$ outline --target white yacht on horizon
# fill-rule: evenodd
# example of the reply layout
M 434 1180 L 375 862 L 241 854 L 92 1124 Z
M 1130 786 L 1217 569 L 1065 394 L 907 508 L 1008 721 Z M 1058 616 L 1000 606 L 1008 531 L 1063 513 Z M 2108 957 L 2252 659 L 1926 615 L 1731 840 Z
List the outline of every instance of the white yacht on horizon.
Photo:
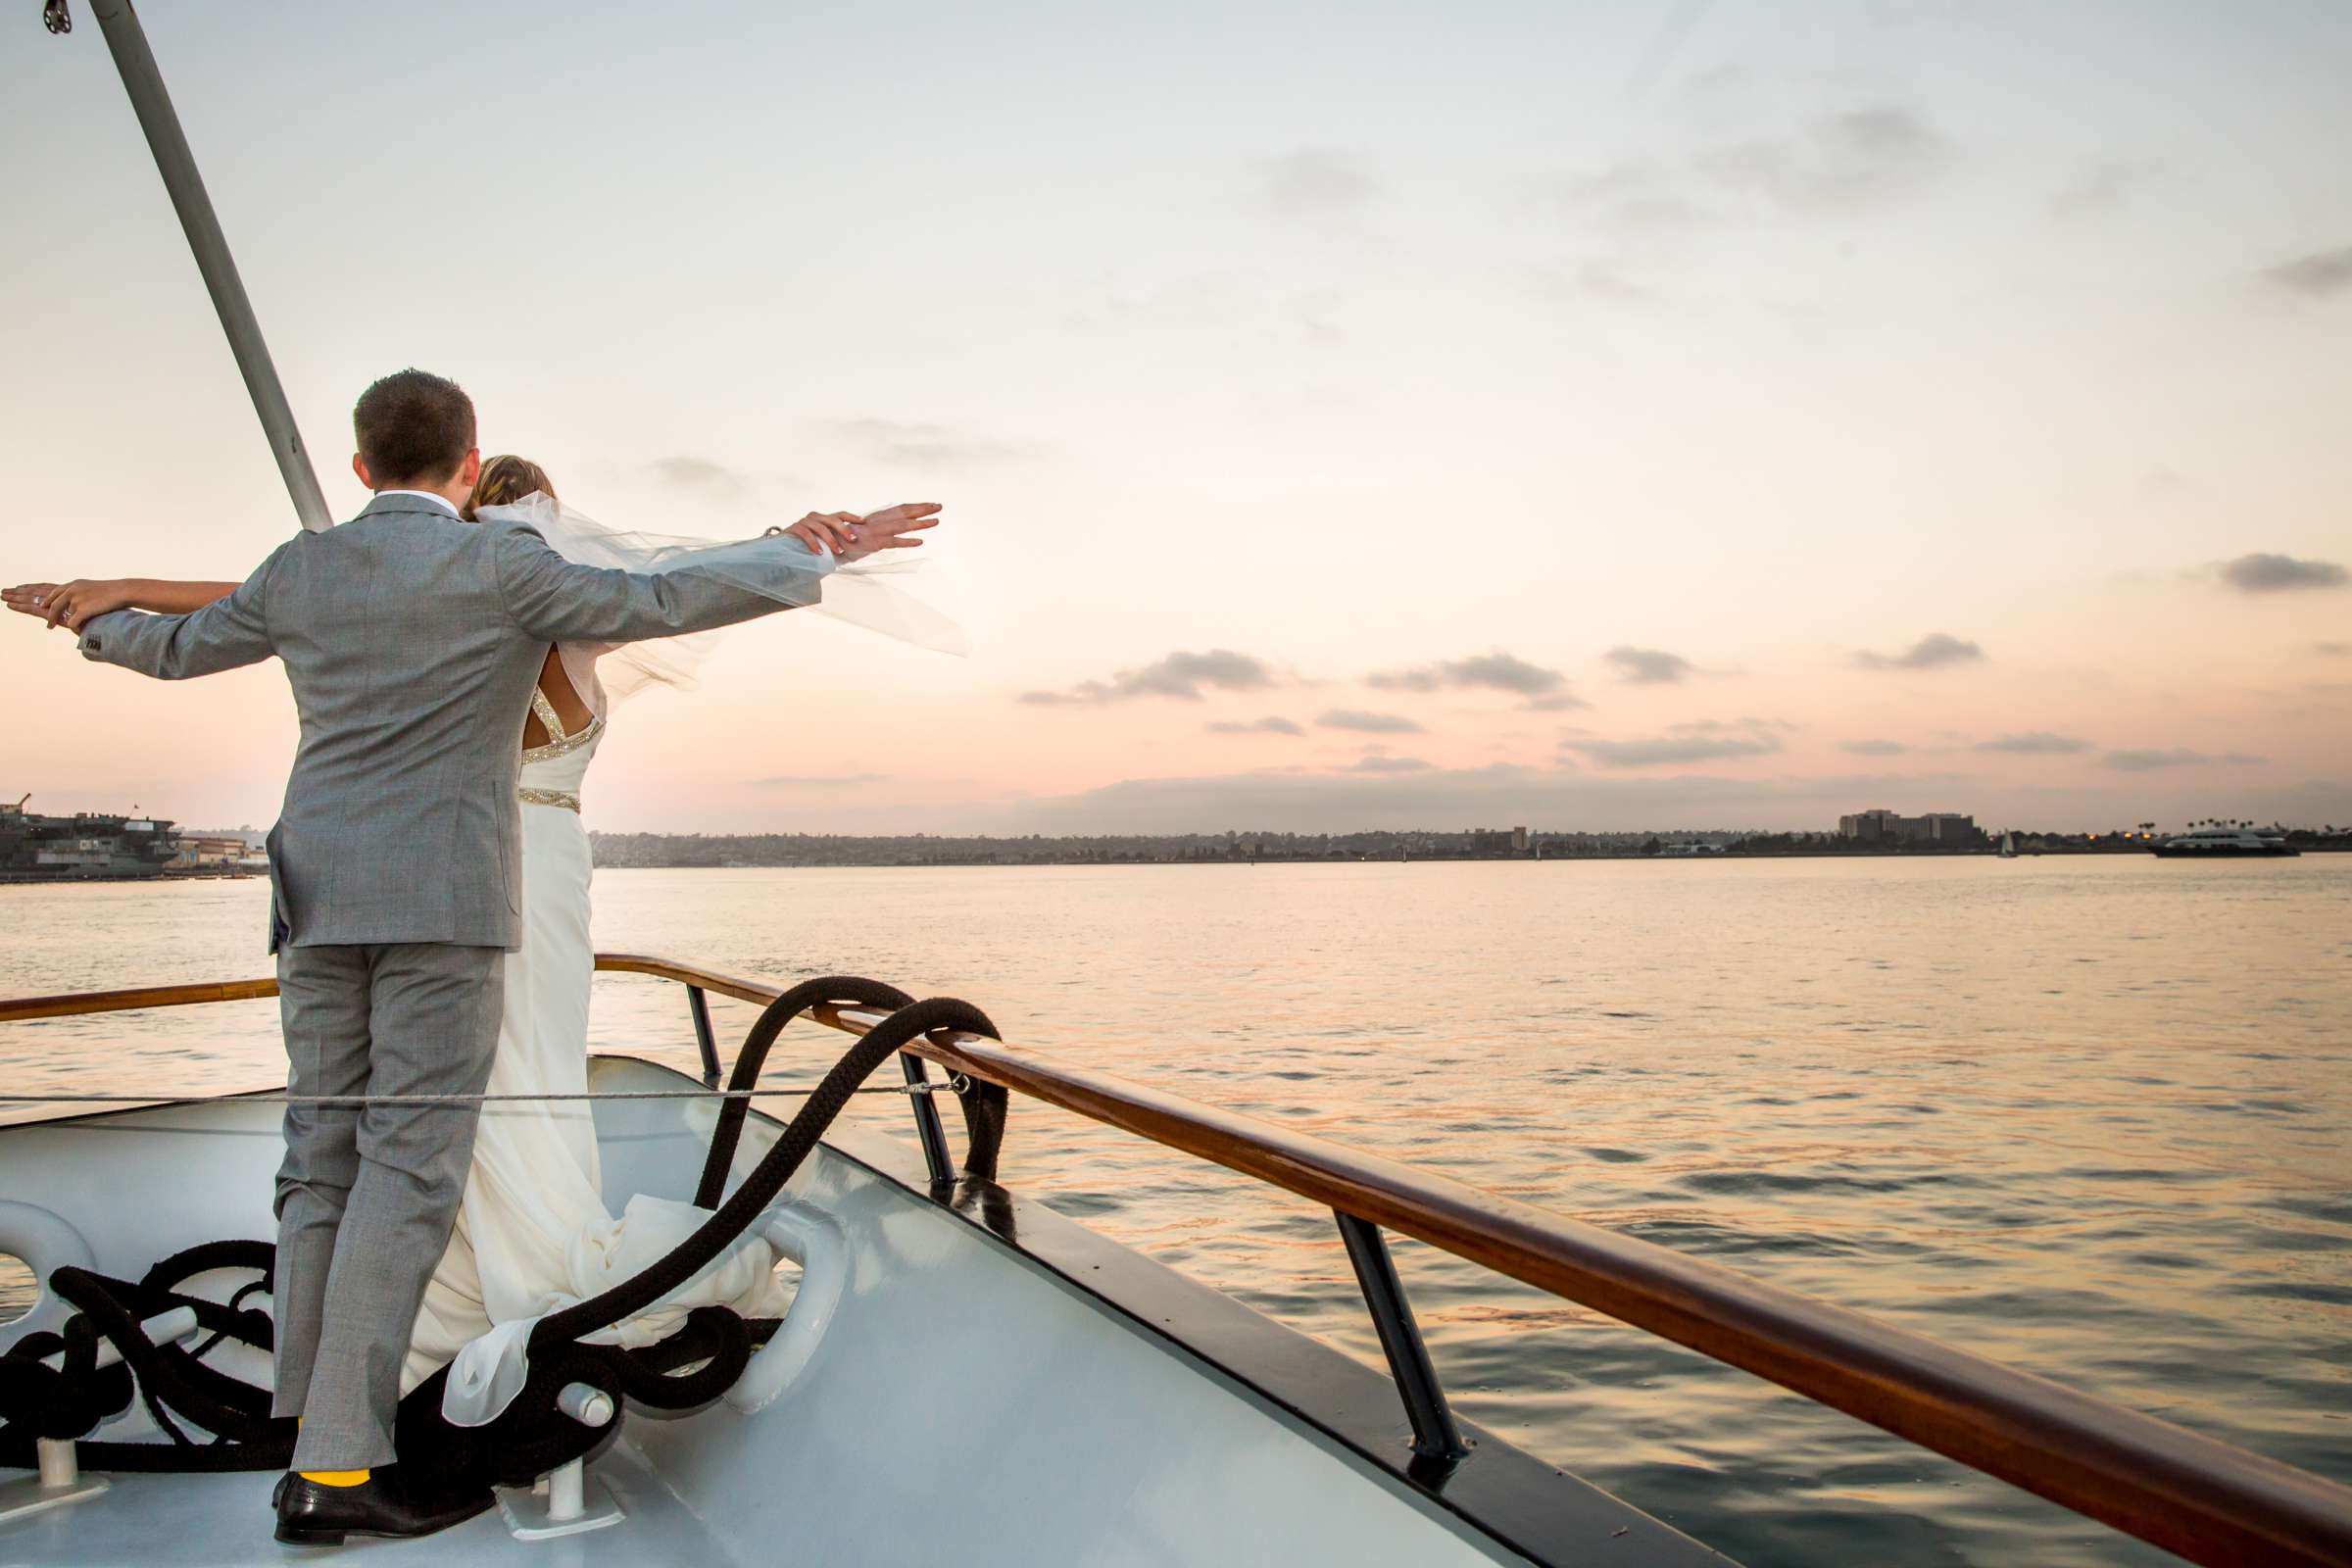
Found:
M 2287 844 L 2281 834 L 2238 826 L 2203 827 L 2151 845 L 2151 852 L 2160 858 L 2295 857 L 2302 853 Z

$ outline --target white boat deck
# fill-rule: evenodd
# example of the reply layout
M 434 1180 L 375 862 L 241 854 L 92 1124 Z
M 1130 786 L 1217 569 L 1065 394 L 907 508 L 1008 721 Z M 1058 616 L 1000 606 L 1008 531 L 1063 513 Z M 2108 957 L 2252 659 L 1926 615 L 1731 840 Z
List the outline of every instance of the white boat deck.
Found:
M 272 1473 L 230 1475 L 116 1475 L 104 1494 L 0 1526 L 0 1564 L 135 1565 L 139 1568 L 212 1568 L 216 1565 L 346 1560 L 360 1552 L 368 1563 L 451 1565 L 510 1561 L 566 1568 L 603 1565 L 775 1563 L 800 1557 L 788 1547 L 757 1555 L 709 1527 L 651 1472 L 623 1440 L 595 1461 L 592 1470 L 619 1500 L 628 1517 L 618 1526 L 547 1542 L 518 1543 L 498 1509 L 421 1542 L 354 1541 L 339 1548 L 282 1546 L 270 1538 Z
M 627 1517 L 608 1528 L 551 1541 L 519 1540 L 497 1511 L 419 1544 L 359 1542 L 338 1549 L 279 1547 L 270 1537 L 271 1475 L 117 1475 L 105 1494 L 0 1525 L 0 1563 L 228 1564 L 369 1553 L 368 1561 L 777 1564 L 1252 1564 L 1345 1562 L 1359 1568 L 1530 1561 L 1468 1518 L 1508 1475 L 1520 1527 L 1536 1520 L 1544 1561 L 1719 1565 L 1724 1559 L 1604 1494 L 1491 1442 L 1460 1478 L 1489 1492 L 1420 1488 L 1400 1475 L 1402 1413 L 1388 1380 L 1066 1220 L 989 1190 L 1000 1212 L 985 1226 L 882 1173 L 907 1164 L 910 1152 L 869 1135 L 822 1147 L 791 1183 L 792 1207 L 819 1232 L 784 1328 L 727 1399 L 683 1417 L 631 1408 L 616 1439 L 588 1463 L 591 1493 L 608 1488 Z M 63 1216 L 73 1234 L 36 1263 L 79 1262 L 133 1278 L 158 1258 L 199 1241 L 269 1234 L 270 1175 L 279 1154 L 276 1106 L 229 1100 L 0 1131 L 0 1239 L 26 1252 L 27 1211 Z M 711 1114 L 708 1102 L 609 1102 L 597 1106 L 609 1197 L 692 1195 Z M 676 1087 L 678 1076 L 638 1061 L 603 1059 L 591 1080 L 600 1088 Z M 776 1125 L 757 1116 L 747 1127 L 739 1173 L 771 1145 Z M 134 1414 L 97 1436 L 123 1437 L 146 1424 Z M 1284 1378 L 1261 1386 L 1270 1348 Z

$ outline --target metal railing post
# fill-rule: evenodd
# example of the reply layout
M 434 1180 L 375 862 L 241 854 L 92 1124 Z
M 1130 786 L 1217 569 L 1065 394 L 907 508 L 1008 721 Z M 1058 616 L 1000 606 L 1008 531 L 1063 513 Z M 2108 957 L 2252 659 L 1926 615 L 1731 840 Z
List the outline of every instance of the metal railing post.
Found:
M 1460 1437 L 1379 1227 L 1337 1209 L 1333 1211 L 1414 1434 L 1412 1448 L 1421 1459 L 1449 1467 L 1470 1451 Z
M 956 1177 L 943 1123 L 931 1093 L 916 1093 L 909 1096 L 930 1180 L 934 1187 L 952 1185 Z M 928 1068 L 923 1058 L 902 1052 L 900 1058 L 906 1082 L 911 1085 L 929 1083 Z
M 717 1088 L 721 1081 L 721 1072 L 706 992 L 699 986 L 689 985 L 685 988 L 700 1054 L 703 1083 L 710 1088 Z

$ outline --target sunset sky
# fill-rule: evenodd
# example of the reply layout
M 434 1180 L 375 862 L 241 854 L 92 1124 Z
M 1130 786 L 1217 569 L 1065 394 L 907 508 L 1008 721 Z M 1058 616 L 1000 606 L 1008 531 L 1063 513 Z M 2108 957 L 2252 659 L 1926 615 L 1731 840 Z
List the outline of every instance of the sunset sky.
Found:
M 737 537 L 808 511 L 936 499 L 949 513 L 911 587 L 967 626 L 976 652 L 959 661 L 799 614 L 731 634 L 696 685 L 624 705 L 587 789 L 589 825 L 611 829 L 1064 832 L 1387 827 L 1823 827 L 1864 807 L 1973 811 L 1985 824 L 2082 828 L 2207 815 L 2352 821 L 2352 8 L 2341 4 L 1760 3 L 1226 5 L 153 4 L 140 10 L 338 516 L 366 500 L 348 470 L 350 403 L 371 377 L 412 363 L 457 377 L 478 402 L 485 449 L 532 456 L 587 513 L 625 527 Z M 129 574 L 240 577 L 294 526 L 277 476 L 92 17 L 52 39 L 22 6 L 0 21 L 1 580 Z M 173 688 L 79 662 L 66 638 L 0 624 L 0 797 L 52 810 L 142 808 L 197 826 L 270 821 L 295 736 L 274 665 Z

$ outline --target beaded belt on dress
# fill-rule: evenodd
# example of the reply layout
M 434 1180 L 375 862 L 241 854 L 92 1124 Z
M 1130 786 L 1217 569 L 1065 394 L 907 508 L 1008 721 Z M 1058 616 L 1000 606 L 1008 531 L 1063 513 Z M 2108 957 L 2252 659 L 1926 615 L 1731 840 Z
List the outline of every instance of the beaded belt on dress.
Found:
M 525 766 L 561 758 L 592 742 L 603 731 L 604 721 L 601 716 L 594 717 L 580 730 L 566 734 L 562 729 L 560 720 L 542 694 L 534 688 L 532 695 L 534 710 L 554 738 L 549 744 L 524 750 L 520 756 L 521 765 Z M 576 793 L 522 786 L 517 788 L 517 799 L 524 804 L 550 806 L 580 813 L 582 805 Z

